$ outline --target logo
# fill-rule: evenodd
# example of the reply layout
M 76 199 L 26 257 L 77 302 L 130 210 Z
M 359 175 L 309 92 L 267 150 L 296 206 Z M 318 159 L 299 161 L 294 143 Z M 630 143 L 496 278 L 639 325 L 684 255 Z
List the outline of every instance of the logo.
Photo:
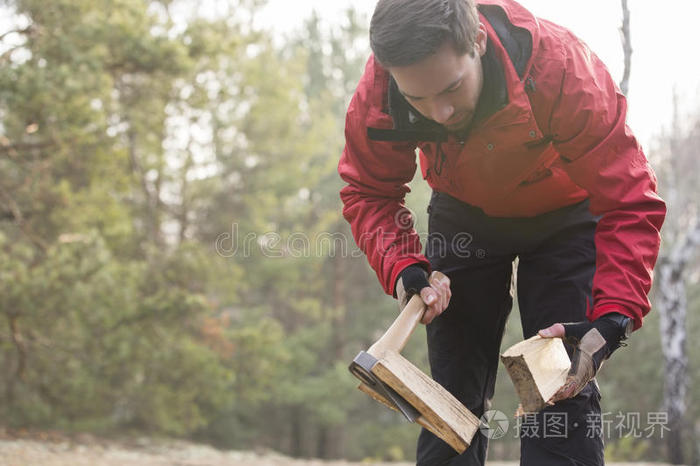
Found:
M 499 439 L 507 435 L 510 423 L 508 417 L 503 412 L 496 410 L 489 410 L 484 413 L 480 420 L 480 430 L 482 434 L 489 439 Z

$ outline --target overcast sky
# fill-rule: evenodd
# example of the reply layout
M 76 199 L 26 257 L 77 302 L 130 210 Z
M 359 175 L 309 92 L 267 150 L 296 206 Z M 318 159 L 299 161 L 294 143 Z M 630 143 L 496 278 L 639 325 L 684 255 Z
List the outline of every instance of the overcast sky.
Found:
M 674 85 L 681 97 L 682 113 L 700 105 L 700 62 L 697 58 L 697 34 L 700 15 L 700 0 L 668 0 L 661 2 L 646 0 L 629 0 L 633 52 L 629 94 L 630 106 L 628 122 L 645 148 L 662 125 L 668 126 L 672 117 L 672 100 Z M 620 0 L 592 0 L 574 2 L 569 0 L 522 0 L 519 2 L 540 17 L 551 20 L 569 28 L 585 41 L 606 63 L 616 81 L 620 80 L 623 70 L 623 59 L 619 31 L 622 18 Z M 343 12 L 350 4 L 370 17 L 376 0 L 269 0 L 269 4 L 258 18 L 259 24 L 280 31 L 288 31 L 299 27 L 314 8 L 329 25 L 339 22 Z

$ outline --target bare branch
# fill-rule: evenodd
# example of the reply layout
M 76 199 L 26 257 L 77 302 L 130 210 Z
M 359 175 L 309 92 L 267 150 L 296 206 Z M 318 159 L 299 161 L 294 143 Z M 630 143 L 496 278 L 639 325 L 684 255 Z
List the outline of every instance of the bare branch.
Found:
M 15 144 L 5 145 L 0 144 L 0 154 L 7 154 L 5 153 L 13 154 L 17 151 L 31 150 L 36 149 L 44 149 L 56 145 L 56 141 L 43 141 L 45 142 L 29 143 L 19 143 Z
M 4 64 L 10 61 L 11 56 L 13 52 L 25 46 L 21 45 L 18 45 L 16 46 L 11 47 L 4 52 L 0 55 L 0 64 Z
M 22 29 L 15 29 L 7 31 L 1 34 L 0 35 L 0 41 L 4 40 L 8 35 L 15 34 L 20 34 L 22 35 L 31 33 L 34 29 L 34 25 L 30 25 Z
M 623 77 L 620 83 L 620 88 L 624 96 L 628 94 L 630 72 L 631 70 L 631 56 L 633 51 L 632 49 L 630 35 L 630 13 L 627 4 L 627 0 L 621 0 L 623 15 L 622 25 L 620 29 L 622 43 L 624 55 L 624 70 Z

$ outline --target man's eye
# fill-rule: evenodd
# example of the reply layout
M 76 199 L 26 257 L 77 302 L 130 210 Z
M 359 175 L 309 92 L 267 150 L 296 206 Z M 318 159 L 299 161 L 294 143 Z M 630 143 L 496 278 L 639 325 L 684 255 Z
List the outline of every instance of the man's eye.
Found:
M 455 86 L 447 90 L 449 91 L 446 92 L 451 93 L 456 92 L 461 87 L 461 83 L 460 83 Z

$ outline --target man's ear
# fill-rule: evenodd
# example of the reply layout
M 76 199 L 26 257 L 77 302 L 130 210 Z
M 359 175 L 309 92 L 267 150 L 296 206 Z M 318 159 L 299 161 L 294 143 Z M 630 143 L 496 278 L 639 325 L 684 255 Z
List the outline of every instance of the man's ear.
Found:
M 485 26 L 480 21 L 475 42 L 475 51 L 479 56 L 483 56 L 486 52 L 487 46 L 487 32 Z

